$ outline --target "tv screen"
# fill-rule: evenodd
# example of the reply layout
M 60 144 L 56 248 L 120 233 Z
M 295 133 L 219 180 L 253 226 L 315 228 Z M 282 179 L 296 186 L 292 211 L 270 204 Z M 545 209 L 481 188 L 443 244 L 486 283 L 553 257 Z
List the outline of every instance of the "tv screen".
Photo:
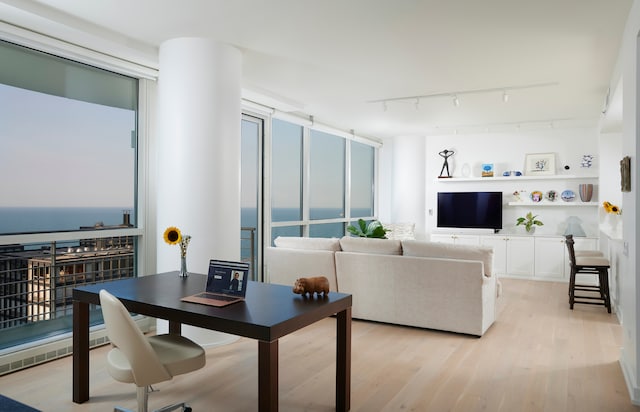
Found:
M 502 192 L 438 192 L 437 209 L 437 226 L 445 228 L 459 228 L 490 229 L 497 230 L 502 229 Z

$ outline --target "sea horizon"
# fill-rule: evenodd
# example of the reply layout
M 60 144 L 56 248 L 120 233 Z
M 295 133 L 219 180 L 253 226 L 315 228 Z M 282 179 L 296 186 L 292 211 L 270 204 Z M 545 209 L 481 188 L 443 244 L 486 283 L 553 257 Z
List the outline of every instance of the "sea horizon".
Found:
M 21 207 L 0 207 L 0 234 L 44 233 L 48 232 L 77 230 L 83 227 L 92 227 L 97 225 L 112 226 L 124 224 L 124 212 L 129 212 L 129 223 L 135 226 L 135 217 L 132 207 Z M 272 213 L 273 222 L 294 221 L 300 221 L 299 208 L 273 208 Z M 310 211 L 312 219 L 342 218 L 342 209 L 334 208 L 315 208 Z M 257 208 L 241 208 L 241 227 L 257 227 Z M 363 215 L 371 209 L 354 209 L 355 215 Z

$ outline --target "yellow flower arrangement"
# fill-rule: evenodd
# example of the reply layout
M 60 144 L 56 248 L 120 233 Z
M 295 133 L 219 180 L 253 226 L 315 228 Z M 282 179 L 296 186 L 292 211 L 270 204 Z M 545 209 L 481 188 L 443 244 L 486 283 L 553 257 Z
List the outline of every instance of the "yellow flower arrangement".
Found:
M 621 210 L 618 206 L 614 205 L 607 201 L 603 202 L 603 207 L 605 211 L 606 212 L 612 214 L 620 215 L 621 214 Z
M 188 276 L 186 265 L 186 261 L 187 247 L 192 237 L 188 235 L 183 236 L 181 232 L 177 227 L 171 226 L 166 229 L 163 235 L 164 241 L 170 245 L 180 244 L 181 252 L 181 262 L 180 277 L 184 277 Z

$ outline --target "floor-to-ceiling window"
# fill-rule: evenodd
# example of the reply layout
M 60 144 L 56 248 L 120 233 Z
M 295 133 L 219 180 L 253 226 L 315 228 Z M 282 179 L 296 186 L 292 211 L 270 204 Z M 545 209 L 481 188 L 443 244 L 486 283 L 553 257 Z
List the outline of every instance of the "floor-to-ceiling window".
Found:
M 374 192 L 375 188 L 375 168 L 376 150 L 375 146 L 360 142 L 342 135 L 308 127 L 278 119 L 272 119 L 271 140 L 271 242 L 279 236 L 340 237 L 344 235 L 346 226 L 356 218 L 368 220 L 375 218 Z
M 262 182 L 263 178 L 262 169 L 262 148 L 264 124 L 264 119 L 244 114 L 241 123 L 241 260 L 250 263 L 250 274 L 251 280 L 260 280 L 259 246 L 261 237 L 262 203 Z
M 375 172 L 375 148 L 369 145 L 351 140 L 350 151 L 350 218 L 364 218 L 374 215 Z
M 271 138 L 271 186 L 270 190 L 271 196 L 271 219 L 272 223 L 271 234 L 272 239 L 278 236 L 302 236 L 303 204 L 302 182 L 303 170 L 303 126 L 276 119 L 272 119 Z
M 0 41 L 0 193 L 0 349 L 69 331 L 71 326 L 71 290 L 78 285 L 134 276 L 137 238 L 129 230 L 137 226 L 137 154 L 138 80 L 115 73 L 9 43 Z M 94 315 L 99 320 L 99 310 Z

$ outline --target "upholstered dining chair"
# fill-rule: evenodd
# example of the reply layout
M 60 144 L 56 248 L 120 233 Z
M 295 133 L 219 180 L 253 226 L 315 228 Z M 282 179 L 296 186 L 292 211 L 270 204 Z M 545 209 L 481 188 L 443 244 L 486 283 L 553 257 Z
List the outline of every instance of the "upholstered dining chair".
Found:
M 123 304 L 114 296 L 105 290 L 100 290 L 100 302 L 108 336 L 113 346 L 107 357 L 107 371 L 117 381 L 128 383 L 134 383 L 137 387 L 137 412 L 147 412 L 150 389 L 150 385 L 169 380 L 174 376 L 194 371 L 203 367 L 206 361 L 204 349 L 200 346 L 187 338 L 174 334 L 168 334 L 146 337 L 138 327 Z M 186 403 L 182 402 L 159 408 L 156 412 L 172 411 L 180 408 L 184 411 L 192 411 Z M 129 411 L 115 406 L 114 411 Z

